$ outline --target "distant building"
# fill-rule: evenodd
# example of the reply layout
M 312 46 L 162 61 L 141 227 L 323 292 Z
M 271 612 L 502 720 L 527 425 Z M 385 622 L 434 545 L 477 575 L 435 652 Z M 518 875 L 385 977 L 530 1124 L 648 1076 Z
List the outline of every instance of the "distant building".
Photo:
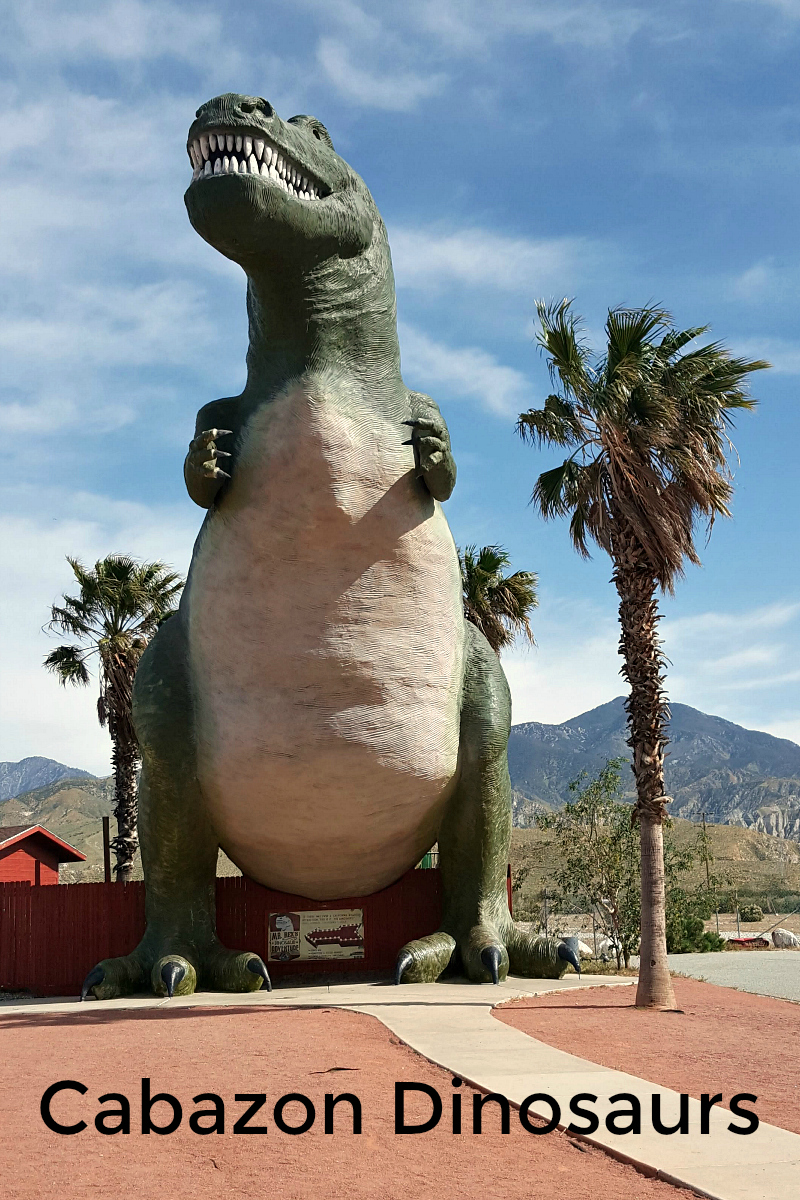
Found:
M 0 883 L 27 882 L 33 885 L 59 884 L 59 864 L 65 862 L 83 862 L 87 857 L 40 825 L 23 826 L 0 826 Z

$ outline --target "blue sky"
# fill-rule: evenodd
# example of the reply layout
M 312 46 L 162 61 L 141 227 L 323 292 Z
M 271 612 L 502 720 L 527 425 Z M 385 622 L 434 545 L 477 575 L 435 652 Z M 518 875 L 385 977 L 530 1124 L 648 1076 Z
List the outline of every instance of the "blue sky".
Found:
M 547 394 L 547 371 L 533 343 L 535 299 L 572 295 L 596 344 L 608 305 L 661 302 L 682 326 L 705 323 L 738 353 L 767 357 L 775 367 L 753 381 L 760 408 L 739 420 L 734 520 L 717 524 L 702 561 L 663 605 L 672 698 L 800 742 L 797 491 L 800 259 L 800 100 L 797 81 L 800 0 L 678 0 L 672 4 L 522 0 L 420 0 L 362 5 L 345 0 L 277 0 L 271 4 L 27 3 L 3 17 L 0 271 L 3 457 L 2 760 L 40 753 L 98 772 L 107 770 L 108 741 L 94 718 L 94 694 L 63 692 L 39 664 L 53 641 L 40 631 L 50 604 L 70 582 L 67 552 L 91 560 L 113 551 L 161 558 L 185 570 L 201 515 L 184 494 L 180 466 L 199 405 L 240 389 L 244 379 L 244 276 L 192 233 L 181 198 L 191 176 L 184 137 L 198 103 L 226 90 L 266 96 L 283 116 L 311 112 L 327 124 L 339 152 L 365 177 L 386 220 L 394 256 L 405 379 L 436 397 L 450 425 L 460 478 L 447 510 L 458 543 L 503 542 L 517 565 L 540 573 L 537 649 L 506 654 L 516 720 L 560 721 L 620 694 L 615 601 L 607 558 L 577 559 L 561 524 L 544 526 L 526 504 L 536 477 L 552 460 L 516 439 L 514 417 Z

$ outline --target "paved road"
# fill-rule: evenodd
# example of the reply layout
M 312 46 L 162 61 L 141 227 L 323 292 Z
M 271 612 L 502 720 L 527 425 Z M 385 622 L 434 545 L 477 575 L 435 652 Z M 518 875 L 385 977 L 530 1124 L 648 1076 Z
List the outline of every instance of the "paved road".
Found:
M 670 968 L 677 973 L 723 986 L 732 987 L 752 993 L 800 1002 L 800 950 L 771 950 L 761 952 L 755 951 L 668 955 Z

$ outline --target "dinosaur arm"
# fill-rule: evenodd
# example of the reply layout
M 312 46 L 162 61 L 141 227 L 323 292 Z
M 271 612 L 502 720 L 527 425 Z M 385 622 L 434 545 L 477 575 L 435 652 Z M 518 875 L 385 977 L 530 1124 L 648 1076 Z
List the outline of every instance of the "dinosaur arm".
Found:
M 189 497 L 202 508 L 210 508 L 219 492 L 231 475 L 238 420 L 238 401 L 234 399 L 221 399 L 202 406 L 197 415 L 194 437 L 190 443 L 189 451 L 184 462 L 184 477 Z
M 412 392 L 410 396 L 411 406 L 411 419 L 405 423 L 411 426 L 411 443 L 414 449 L 417 472 L 431 494 L 436 500 L 445 501 L 451 496 L 456 480 L 456 466 L 451 449 L 449 431 L 438 407 L 432 398 L 422 393 Z

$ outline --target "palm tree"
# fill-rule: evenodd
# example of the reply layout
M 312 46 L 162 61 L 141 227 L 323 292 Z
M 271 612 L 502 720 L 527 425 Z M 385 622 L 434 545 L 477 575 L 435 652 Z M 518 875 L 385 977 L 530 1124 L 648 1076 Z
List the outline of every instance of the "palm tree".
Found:
M 736 358 L 718 342 L 685 349 L 709 327 L 675 330 L 669 312 L 655 307 L 609 310 L 606 326 L 607 346 L 604 358 L 594 358 L 581 337 L 580 322 L 568 301 L 537 307 L 541 330 L 536 338 L 547 357 L 552 380 L 560 382 L 561 392 L 547 397 L 543 408 L 520 414 L 517 429 L 523 439 L 570 449 L 566 461 L 539 476 L 531 499 L 545 518 L 569 515 L 572 543 L 587 558 L 589 538 L 610 554 L 619 602 L 621 671 L 631 687 L 626 704 L 637 794 L 632 818 L 639 822 L 642 867 L 641 962 L 637 1006 L 675 1007 L 666 957 L 662 826 L 669 798 L 664 795 L 664 751 L 669 711 L 664 686 L 665 658 L 660 647 L 657 588 L 671 594 L 687 560 L 699 564 L 694 538 L 697 519 L 706 518 L 709 534 L 716 515 L 728 516 L 733 480 L 727 465 L 732 412 L 756 405 L 746 392 L 747 375 L 770 364 Z
M 90 678 L 87 662 L 95 653 L 98 657 L 100 692 L 97 708 L 100 724 L 108 728 L 112 741 L 112 763 L 115 781 L 115 809 L 117 834 L 112 843 L 116 858 L 116 881 L 129 881 L 137 845 L 136 819 L 137 811 L 136 774 L 139 758 L 138 745 L 131 718 L 132 687 L 137 665 L 146 646 L 161 622 L 174 611 L 174 602 L 183 585 L 183 579 L 159 562 L 140 564 L 126 556 L 110 555 L 88 570 L 76 559 L 67 557 L 79 586 L 78 596 L 63 596 L 63 605 L 52 605 L 50 620 L 46 628 L 76 637 L 81 644 L 60 645 L 45 658 L 44 665 L 58 676 L 62 684 L 88 685 Z
M 521 571 L 508 575 L 503 574 L 504 569 L 510 567 L 510 557 L 503 547 L 496 545 L 485 546 L 479 550 L 471 544 L 459 556 L 461 571 L 465 617 L 481 630 L 497 654 L 521 634 L 530 644 L 534 644 L 534 638 L 529 622 L 529 614 L 537 605 L 537 577 L 534 573 Z

